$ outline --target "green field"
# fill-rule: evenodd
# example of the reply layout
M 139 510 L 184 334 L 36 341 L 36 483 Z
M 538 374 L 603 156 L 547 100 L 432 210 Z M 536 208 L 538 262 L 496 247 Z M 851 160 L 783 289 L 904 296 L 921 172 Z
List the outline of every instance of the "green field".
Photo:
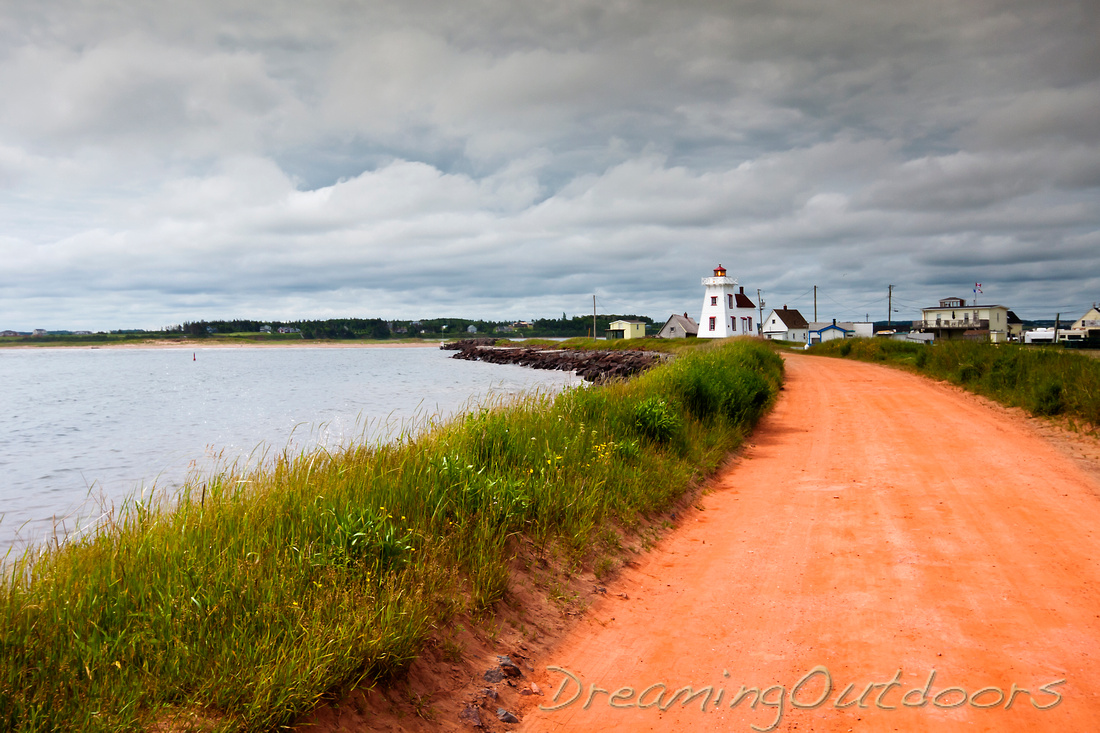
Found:
M 942 341 L 931 345 L 901 342 L 880 338 L 836 340 L 812 347 L 808 353 L 888 363 L 951 382 L 1005 404 L 1023 408 L 1035 415 L 1063 415 L 1100 427 L 1100 361 L 1084 353 L 1057 348 L 963 341 Z

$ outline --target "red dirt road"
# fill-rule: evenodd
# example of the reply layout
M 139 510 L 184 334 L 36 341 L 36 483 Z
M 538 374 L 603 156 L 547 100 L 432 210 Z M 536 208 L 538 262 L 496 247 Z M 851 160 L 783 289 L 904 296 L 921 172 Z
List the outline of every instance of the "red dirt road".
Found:
M 751 731 L 1100 731 L 1100 483 L 1033 430 L 1028 421 L 944 385 L 873 365 L 794 354 L 787 361 L 788 383 L 775 410 L 761 424 L 741 458 L 680 521 L 680 529 L 616 580 L 573 631 L 536 664 L 542 708 L 525 710 L 521 731 Z M 671 696 L 685 685 L 702 694 L 687 703 Z M 731 710 L 742 686 L 763 692 L 755 708 L 751 691 Z

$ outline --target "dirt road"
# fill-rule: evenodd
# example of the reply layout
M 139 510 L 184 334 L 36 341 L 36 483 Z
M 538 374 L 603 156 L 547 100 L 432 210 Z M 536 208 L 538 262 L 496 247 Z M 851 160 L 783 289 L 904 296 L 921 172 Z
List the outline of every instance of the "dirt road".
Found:
M 622 575 L 572 632 L 537 664 L 542 710 L 526 710 L 521 731 L 753 731 L 1100 731 L 1100 483 L 1045 440 L 1026 422 L 949 387 L 874 365 L 797 355 L 789 357 L 787 389 L 740 459 L 659 548 Z

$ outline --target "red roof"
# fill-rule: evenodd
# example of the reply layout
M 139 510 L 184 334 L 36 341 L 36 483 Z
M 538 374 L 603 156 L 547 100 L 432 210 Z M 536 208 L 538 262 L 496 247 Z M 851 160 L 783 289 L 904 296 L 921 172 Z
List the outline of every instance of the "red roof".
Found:
M 780 318 L 784 324 L 789 328 L 808 328 L 808 323 L 797 309 L 776 309 L 775 312 Z

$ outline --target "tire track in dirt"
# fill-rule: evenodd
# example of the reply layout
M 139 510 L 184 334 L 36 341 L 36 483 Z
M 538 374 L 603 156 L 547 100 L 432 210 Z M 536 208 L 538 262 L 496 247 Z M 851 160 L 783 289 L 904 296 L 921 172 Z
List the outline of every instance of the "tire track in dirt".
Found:
M 541 710 L 527 710 L 521 731 L 670 730 L 927 731 L 963 729 L 977 731 L 1100 730 L 1100 484 L 1019 418 L 929 380 L 874 365 L 793 354 L 787 361 L 788 383 L 774 411 L 763 421 L 742 456 L 658 549 L 624 572 L 573 631 L 541 660 L 536 678 L 546 693 Z M 686 684 L 701 694 L 686 705 L 671 695 Z M 742 686 L 763 692 L 754 709 L 751 691 L 731 710 Z M 792 697 L 791 690 L 814 669 L 819 669 Z M 832 683 L 826 697 L 825 669 Z

